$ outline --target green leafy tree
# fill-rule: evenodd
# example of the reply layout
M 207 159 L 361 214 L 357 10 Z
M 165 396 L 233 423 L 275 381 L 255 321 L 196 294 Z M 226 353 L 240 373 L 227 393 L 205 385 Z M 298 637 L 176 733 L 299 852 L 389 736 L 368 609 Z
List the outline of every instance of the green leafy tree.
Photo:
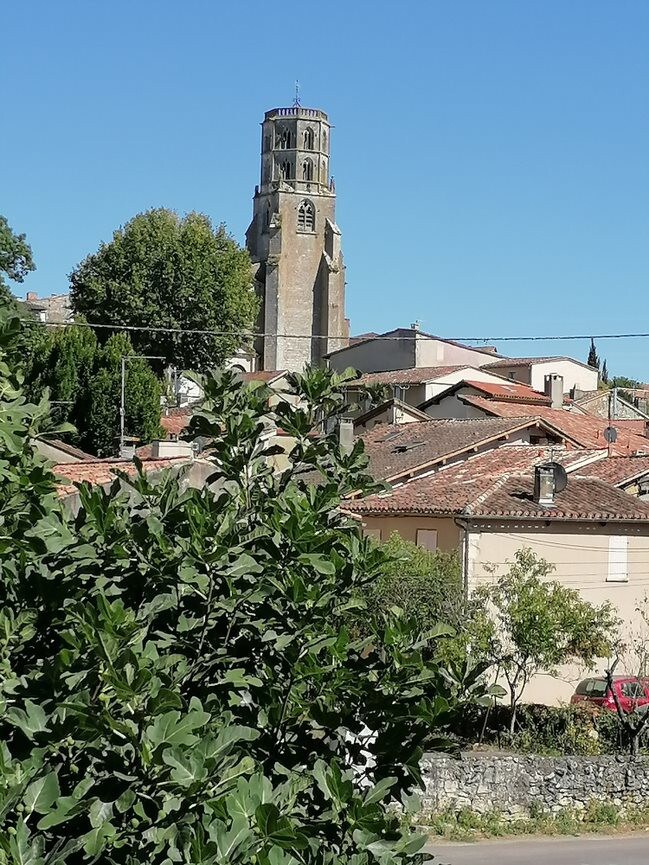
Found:
M 120 424 L 121 378 L 121 357 L 128 356 L 125 379 L 125 432 L 146 443 L 159 436 L 161 385 L 145 359 L 134 357 L 134 350 L 127 336 L 120 334 L 112 335 L 104 346 L 99 345 L 93 330 L 81 327 L 54 328 L 38 343 L 25 369 L 26 391 L 30 399 L 39 399 L 47 389 L 53 404 L 52 409 L 55 420 L 72 424 L 76 431 L 67 435 L 68 440 L 99 456 L 110 456 L 116 453 Z
M 121 357 L 131 357 L 125 364 L 125 433 L 148 442 L 160 436 L 160 411 L 161 385 L 145 359 L 136 357 L 130 340 L 125 334 L 114 334 L 104 345 L 97 348 L 94 373 L 80 403 L 78 419 L 81 445 L 100 456 L 109 456 L 116 452 L 120 426 L 121 382 Z
M 73 521 L 57 498 L 54 479 L 29 445 L 42 410 L 25 403 L 6 365 L 0 367 L 0 430 L 4 446 L 0 515 L 0 864 L 65 863 L 235 865 L 398 865 L 422 863 L 422 839 L 415 838 L 388 806 L 407 795 L 419 776 L 421 745 L 434 729 L 443 730 L 453 715 L 449 689 L 438 665 L 420 651 L 432 640 L 402 616 L 381 616 L 370 636 L 355 640 L 343 623 L 364 588 L 385 566 L 386 553 L 373 547 L 339 508 L 342 495 L 351 489 L 372 489 L 361 442 L 343 455 L 334 436 L 312 437 L 314 425 L 339 411 L 345 378 L 323 370 L 291 379 L 301 405 L 278 404 L 269 414 L 269 390 L 245 388 L 229 373 L 204 381 L 206 399 L 190 431 L 211 438 L 214 472 L 208 487 L 184 491 L 171 474 L 154 484 L 144 476 L 116 481 L 110 492 L 82 486 L 80 511 Z M 296 437 L 291 466 L 280 475 L 270 470 L 266 440 L 269 419 Z M 299 478 L 297 467 L 318 465 L 325 481 L 315 487 Z
M 470 629 L 474 651 L 485 656 L 504 678 L 509 692 L 511 711 L 510 733 L 515 732 L 516 710 L 526 686 L 534 675 L 543 672 L 554 676 L 558 666 L 578 661 L 590 668 L 595 659 L 608 656 L 616 637 L 618 621 L 610 602 L 596 606 L 582 599 L 578 592 L 548 578 L 555 567 L 526 548 L 517 552 L 507 571 L 490 584 L 477 587 L 472 596 L 473 614 Z
M 0 288 L 6 296 L 11 296 L 3 278 L 6 277 L 12 281 L 22 283 L 29 272 L 35 270 L 31 247 L 27 242 L 25 234 L 15 234 L 9 225 L 7 219 L 0 214 Z
M 83 314 L 91 323 L 217 331 L 233 335 L 179 334 L 150 331 L 132 331 L 133 347 L 140 354 L 164 356 L 166 362 L 187 369 L 202 370 L 219 365 L 242 344 L 242 333 L 249 333 L 255 325 L 258 303 L 252 287 L 252 274 L 249 256 L 221 226 L 215 231 L 206 215 L 191 213 L 182 218 L 167 209 L 154 209 L 138 215 L 114 233 L 112 242 L 101 245 L 97 252 L 88 256 L 71 274 L 71 301 L 75 312 Z
M 644 389 L 645 385 L 641 381 L 623 376 L 615 376 L 610 379 L 610 387 L 617 389 L 620 397 L 633 404 L 635 401 L 635 397 L 634 390 L 639 389 Z
M 449 658 L 458 655 L 461 659 L 466 654 L 462 645 L 466 621 L 466 606 L 462 581 L 460 561 L 456 553 L 447 553 L 438 550 L 431 552 L 403 538 L 395 531 L 381 547 L 388 557 L 381 574 L 366 590 L 367 607 L 375 613 L 384 614 L 393 607 L 402 609 L 407 617 L 417 622 L 422 629 L 428 630 L 442 623 L 449 626 L 452 631 L 443 642 L 447 650 L 444 654 Z M 435 649 L 438 653 L 441 647 L 436 645 Z
M 25 234 L 15 234 L 4 216 L 0 215 L 0 308 L 12 313 L 24 319 L 35 318 L 28 305 L 14 297 L 5 280 L 22 283 L 28 274 L 36 269 L 31 248 L 26 239 Z M 18 338 L 12 341 L 11 347 L 14 356 L 10 359 L 13 364 L 20 362 L 31 355 L 40 335 L 39 330 L 36 326 L 23 329 Z

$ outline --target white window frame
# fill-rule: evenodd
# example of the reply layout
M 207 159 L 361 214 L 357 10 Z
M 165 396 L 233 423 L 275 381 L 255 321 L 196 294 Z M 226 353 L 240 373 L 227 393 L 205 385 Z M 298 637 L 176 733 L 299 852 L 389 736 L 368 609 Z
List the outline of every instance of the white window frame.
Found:
M 606 582 L 627 583 L 629 579 L 628 554 L 628 536 L 620 535 L 609 535 L 608 554 L 608 569 Z

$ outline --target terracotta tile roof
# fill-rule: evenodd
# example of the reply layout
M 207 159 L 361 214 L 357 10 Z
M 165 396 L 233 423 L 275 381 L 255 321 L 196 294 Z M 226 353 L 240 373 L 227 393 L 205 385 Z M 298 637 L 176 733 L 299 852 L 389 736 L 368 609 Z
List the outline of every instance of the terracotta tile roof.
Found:
M 241 374 L 240 378 L 244 383 L 261 382 L 269 383 L 281 377 L 286 374 L 287 370 L 261 370 L 253 372 L 246 372 Z
M 53 467 L 54 474 L 61 479 L 58 489 L 59 495 L 66 496 L 76 491 L 75 483 L 87 482 L 93 485 L 105 485 L 110 483 L 116 478 L 116 472 L 121 471 L 133 477 L 136 473 L 135 464 L 129 460 L 96 460 L 85 462 L 60 464 Z M 143 468 L 146 473 L 154 473 L 170 467 L 186 464 L 192 461 L 184 457 L 172 457 L 174 458 L 151 460 L 143 460 Z
M 563 356 L 548 356 L 544 357 L 530 357 L 508 358 L 501 358 L 491 363 L 486 364 L 484 368 L 489 369 L 503 367 L 518 367 L 529 366 L 536 363 L 545 363 L 555 361 L 570 361 L 584 367 L 591 369 L 587 364 L 569 357 Z
M 455 366 L 420 367 L 369 373 L 364 374 L 357 380 L 351 383 L 351 386 L 369 386 L 378 384 L 393 385 L 422 384 L 463 369 L 472 369 L 466 365 L 453 365 Z
M 611 421 L 611 425 L 626 433 L 633 433 L 642 437 L 645 438 L 646 422 L 644 419 L 620 419 L 618 420 Z M 649 440 L 647 440 L 647 445 L 649 448 Z
M 161 417 L 160 424 L 168 437 L 174 436 L 179 437 L 189 425 L 191 419 L 192 413 L 191 409 L 184 409 L 183 413 L 166 414 Z
M 376 480 L 391 480 L 429 464 L 497 440 L 535 423 L 534 418 L 504 419 L 467 419 L 433 420 L 396 425 L 380 424 L 361 436 L 370 461 L 369 470 Z
M 533 499 L 533 479 L 531 475 L 508 477 L 480 502 L 470 507 L 473 515 L 504 516 L 523 518 L 538 518 L 554 520 L 569 519 L 608 521 L 636 521 L 649 522 L 649 505 L 596 478 L 584 477 L 570 477 L 566 489 L 556 495 L 556 506 L 552 508 L 537 504 Z
M 599 464 L 599 452 L 569 451 L 529 446 L 503 446 L 426 476 L 414 479 L 385 494 L 378 494 L 345 503 L 345 509 L 359 515 L 458 515 L 478 517 L 510 517 L 535 519 L 640 520 L 649 522 L 649 505 L 596 478 L 588 476 Z M 555 507 L 542 506 L 533 501 L 533 467 L 550 459 L 561 462 L 569 472 L 567 488 L 555 496 Z M 583 462 L 598 460 L 584 466 Z
M 535 390 L 527 385 L 513 382 L 509 383 L 494 383 L 465 380 L 464 384 L 468 385 L 475 389 L 480 391 L 491 398 L 517 401 L 527 403 L 537 403 L 549 405 L 551 400 L 543 393 Z
M 589 468 L 588 474 L 613 485 L 618 486 L 626 483 L 649 472 L 649 452 L 647 455 L 615 456 L 601 460 Z
M 610 424 L 607 420 L 593 415 L 579 413 L 563 409 L 554 409 L 548 406 L 534 405 L 527 407 L 523 404 L 471 396 L 460 396 L 463 402 L 484 410 L 486 414 L 499 418 L 528 416 L 540 418 L 547 421 L 557 429 L 573 438 L 580 446 L 588 448 L 606 448 L 608 444 L 604 437 L 604 430 Z M 613 455 L 627 455 L 647 449 L 649 441 L 644 435 L 640 435 L 635 430 L 644 429 L 644 421 L 615 421 L 612 425 L 617 429 L 618 435 L 617 441 L 611 445 Z

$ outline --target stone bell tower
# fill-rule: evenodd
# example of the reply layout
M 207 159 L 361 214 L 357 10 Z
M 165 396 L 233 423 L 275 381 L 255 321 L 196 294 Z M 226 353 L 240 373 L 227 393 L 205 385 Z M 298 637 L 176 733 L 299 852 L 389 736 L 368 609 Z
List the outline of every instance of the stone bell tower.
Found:
M 325 354 L 347 344 L 348 338 L 345 316 L 345 272 L 341 247 L 341 234 L 335 222 L 335 187 L 329 176 L 330 126 L 327 114 L 322 111 L 296 106 L 266 111 L 262 125 L 261 156 L 261 183 L 255 190 L 252 221 L 246 233 L 246 245 L 253 261 L 256 289 L 261 300 L 259 331 L 267 335 L 259 338 L 257 347 L 261 368 L 269 370 L 286 369 L 300 372 L 307 363 L 320 365 Z

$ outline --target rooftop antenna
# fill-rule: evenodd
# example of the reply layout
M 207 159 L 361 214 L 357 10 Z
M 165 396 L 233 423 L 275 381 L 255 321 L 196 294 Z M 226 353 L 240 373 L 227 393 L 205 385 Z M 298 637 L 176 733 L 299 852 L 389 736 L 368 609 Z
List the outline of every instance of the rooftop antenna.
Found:
M 297 108 L 301 107 L 300 96 L 300 89 L 299 80 L 295 80 L 295 97 L 293 107 Z

